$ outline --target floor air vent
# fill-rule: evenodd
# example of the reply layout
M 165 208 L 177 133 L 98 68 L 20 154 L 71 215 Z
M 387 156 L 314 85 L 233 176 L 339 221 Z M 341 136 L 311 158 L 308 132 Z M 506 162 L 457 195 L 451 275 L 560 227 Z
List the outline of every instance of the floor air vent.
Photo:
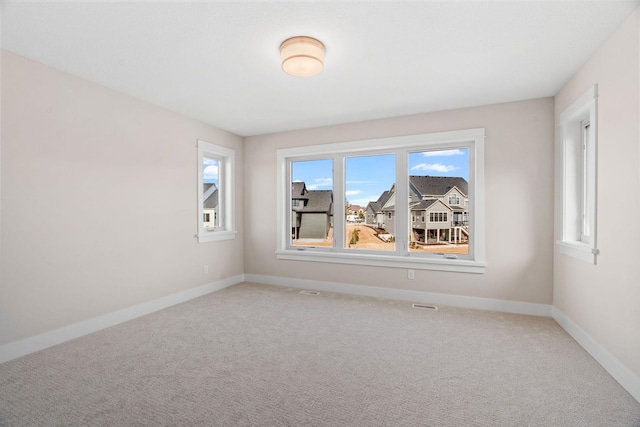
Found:
M 421 304 L 413 304 L 412 307 L 417 309 L 434 310 L 438 310 L 438 308 L 437 306 Z
M 318 295 L 321 294 L 317 291 L 303 290 L 298 293 L 305 295 Z

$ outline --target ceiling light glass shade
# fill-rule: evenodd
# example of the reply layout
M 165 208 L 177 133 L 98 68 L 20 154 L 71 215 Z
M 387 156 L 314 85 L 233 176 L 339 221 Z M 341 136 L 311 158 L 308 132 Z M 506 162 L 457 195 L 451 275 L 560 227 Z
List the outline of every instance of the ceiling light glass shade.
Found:
M 285 40 L 280 46 L 281 59 L 283 71 L 293 76 L 300 77 L 311 77 L 320 73 L 323 69 L 324 64 L 325 46 L 318 40 L 310 37 L 302 36 L 297 36 Z

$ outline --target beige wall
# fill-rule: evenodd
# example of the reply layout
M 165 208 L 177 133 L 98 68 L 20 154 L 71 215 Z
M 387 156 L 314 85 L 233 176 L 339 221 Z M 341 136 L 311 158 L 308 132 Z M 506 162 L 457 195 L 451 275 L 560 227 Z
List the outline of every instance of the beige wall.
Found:
M 196 139 L 201 139 L 237 150 L 237 209 L 242 212 L 242 139 L 236 136 L 10 53 L 3 50 L 2 63 L 1 203 L 2 207 L 0 285 L 0 345 L 205 284 L 243 273 L 242 222 L 237 223 L 240 233 L 235 240 L 198 244 L 195 239 L 197 214 Z M 210 275 L 203 275 L 204 264 L 209 264 Z
M 561 254 L 556 249 L 554 256 L 554 306 L 586 333 L 638 376 L 640 371 L 640 229 L 637 223 L 640 210 L 640 67 L 640 11 L 636 10 L 557 95 L 555 101 L 556 117 L 591 85 L 598 83 L 598 183 L 597 238 L 600 251 L 596 266 L 587 264 Z
M 552 304 L 553 170 L 553 98 L 534 100 L 344 125 L 251 137 L 245 139 L 245 273 L 432 292 L 546 304 Z M 423 133 L 478 128 L 486 128 L 486 258 L 488 264 L 485 275 L 417 270 L 415 280 L 408 280 L 404 269 L 276 260 L 276 150 L 281 148 Z

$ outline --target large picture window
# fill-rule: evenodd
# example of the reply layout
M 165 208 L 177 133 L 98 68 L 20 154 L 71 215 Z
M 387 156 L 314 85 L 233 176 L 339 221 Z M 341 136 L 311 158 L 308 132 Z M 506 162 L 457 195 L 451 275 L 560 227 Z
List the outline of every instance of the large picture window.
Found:
M 387 266 L 403 268 L 432 269 L 480 273 L 484 271 L 484 129 L 467 130 L 284 149 L 278 150 L 278 258 L 310 261 Z
M 197 188 L 198 212 L 198 228 L 197 237 L 199 243 L 219 240 L 234 239 L 236 232 L 234 226 L 233 197 L 234 190 L 233 173 L 235 157 L 235 151 L 230 149 L 199 140 L 198 145 L 198 184 Z

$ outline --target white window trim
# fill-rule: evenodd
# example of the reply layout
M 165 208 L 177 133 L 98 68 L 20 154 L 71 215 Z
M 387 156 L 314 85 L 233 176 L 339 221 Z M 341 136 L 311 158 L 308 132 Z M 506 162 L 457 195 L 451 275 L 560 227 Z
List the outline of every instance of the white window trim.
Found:
M 278 259 L 405 268 L 476 273 L 484 273 L 485 268 L 484 185 L 484 128 L 474 129 L 328 144 L 284 149 L 277 150 L 277 246 L 276 254 Z M 288 168 L 288 159 L 331 158 L 345 154 L 354 155 L 372 155 L 382 153 L 405 153 L 407 158 L 409 152 L 418 149 L 444 149 L 462 146 L 469 147 L 469 204 L 473 213 L 470 222 L 473 237 L 470 242 L 468 257 L 449 254 L 431 254 L 427 256 L 410 252 L 408 248 L 408 233 L 397 233 L 396 242 L 397 252 L 347 251 L 330 248 L 290 247 L 287 219 L 290 208 L 290 178 Z M 344 212 L 344 189 L 339 188 L 343 180 L 339 175 L 344 172 L 337 166 L 334 158 L 334 212 Z M 396 174 L 396 182 L 409 179 L 407 159 L 398 158 Z M 398 223 L 402 224 L 410 219 L 408 209 L 399 209 L 396 213 Z M 342 239 L 344 233 L 338 227 L 343 221 L 334 219 L 334 239 Z M 408 199 L 406 186 L 397 186 L 396 200 Z
M 234 177 L 235 165 L 235 151 L 231 149 L 213 144 L 202 140 L 197 140 L 198 162 L 198 188 L 197 197 L 198 207 L 197 238 L 199 243 L 233 239 L 237 233 L 235 229 L 235 218 L 234 205 L 235 183 Z M 215 158 L 220 160 L 220 170 L 218 194 L 220 204 L 222 205 L 219 211 L 220 217 L 220 226 L 213 229 L 204 228 L 203 217 L 203 190 L 204 180 L 202 166 L 205 157 Z
M 559 228 L 559 238 L 555 241 L 561 253 L 591 264 L 596 264 L 599 252 L 596 239 L 597 185 L 597 85 L 593 85 L 561 113 L 558 124 L 559 168 L 559 192 L 561 199 L 557 213 Z M 584 139 L 584 123 L 589 123 L 586 151 L 581 150 Z M 585 228 L 590 231 L 588 236 L 583 236 L 582 232 Z M 587 203 L 583 204 L 583 194 L 586 194 Z M 586 217 L 586 227 L 583 225 Z M 585 173 L 583 164 L 587 168 Z

